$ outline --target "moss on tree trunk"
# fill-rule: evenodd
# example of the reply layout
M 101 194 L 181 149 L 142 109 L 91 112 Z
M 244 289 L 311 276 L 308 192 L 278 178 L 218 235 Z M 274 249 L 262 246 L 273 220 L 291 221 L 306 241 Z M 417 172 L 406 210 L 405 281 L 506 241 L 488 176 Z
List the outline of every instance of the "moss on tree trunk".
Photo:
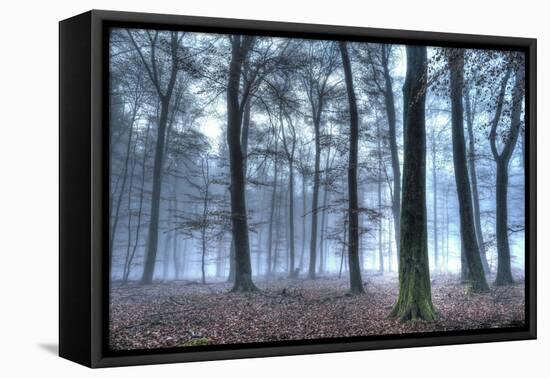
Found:
M 425 100 L 427 65 L 427 52 L 426 47 L 416 46 L 407 46 L 407 71 L 405 83 L 403 88 L 404 104 L 404 154 L 403 185 L 400 232 L 399 296 L 396 303 L 389 316 L 404 321 L 424 320 L 429 321 L 436 319 L 436 312 L 432 304 L 428 254 L 427 231 L 426 190 L 426 143 L 425 120 Z

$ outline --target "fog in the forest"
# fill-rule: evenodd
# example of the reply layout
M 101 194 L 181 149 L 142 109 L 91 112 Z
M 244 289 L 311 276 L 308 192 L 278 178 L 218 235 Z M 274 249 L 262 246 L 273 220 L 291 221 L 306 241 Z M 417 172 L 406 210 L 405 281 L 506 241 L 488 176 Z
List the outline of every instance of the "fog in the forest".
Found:
M 232 58 L 232 43 L 226 35 L 141 30 L 112 29 L 110 39 L 110 242 L 112 281 L 138 281 L 143 279 L 147 254 L 154 250 L 153 280 L 225 281 L 231 279 L 232 243 L 230 172 L 227 126 L 228 67 Z M 239 84 L 242 162 L 245 178 L 245 192 L 252 277 L 255 281 L 279 277 L 308 277 L 312 243 L 315 239 L 315 276 L 348 276 L 348 165 L 350 121 L 346 84 L 337 42 L 266 37 L 257 37 L 244 60 Z M 359 122 L 357 186 L 359 211 L 359 259 L 362 275 L 397 273 L 398 267 L 394 205 L 395 188 L 389 127 L 388 89 L 392 92 L 396 156 L 403 174 L 403 86 L 407 68 L 405 46 L 362 43 L 348 43 Z M 489 272 L 496 272 L 498 262 L 496 228 L 496 162 L 491 150 L 491 138 L 501 150 L 509 137 L 513 79 L 508 82 L 498 132 L 490 130 L 495 111 L 494 99 L 505 74 L 500 68 L 506 52 L 466 51 L 464 131 L 469 174 L 474 166 L 478 222 L 476 229 L 480 250 L 485 254 Z M 430 274 L 459 273 L 462 267 L 459 206 L 454 172 L 449 80 L 440 48 L 428 48 L 428 84 L 426 102 L 426 201 Z M 508 163 L 507 223 L 513 275 L 523 276 L 524 262 L 525 187 L 523 130 Z M 318 190 L 315 194 L 315 153 L 319 152 Z M 152 213 L 158 212 L 158 229 L 151 226 Z M 157 210 L 152 202 L 156 191 L 159 198 Z M 311 226 L 315 215 L 317 228 Z

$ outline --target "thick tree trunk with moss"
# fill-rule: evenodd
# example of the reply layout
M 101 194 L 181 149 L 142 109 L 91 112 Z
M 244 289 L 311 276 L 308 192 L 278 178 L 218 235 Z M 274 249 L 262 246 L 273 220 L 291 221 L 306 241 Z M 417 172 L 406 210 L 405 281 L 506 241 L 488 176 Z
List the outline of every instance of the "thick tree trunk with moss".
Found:
M 257 290 L 252 281 L 247 215 L 245 193 L 245 177 L 243 162 L 243 155 L 241 143 L 241 131 L 242 113 L 239 102 L 239 87 L 243 63 L 252 42 L 251 37 L 234 35 L 230 37 L 232 49 L 227 90 L 227 114 L 228 118 L 227 133 L 227 140 L 229 152 L 230 172 L 231 214 L 233 240 L 235 253 L 235 279 L 232 291 L 253 291 Z
M 472 291 L 479 292 L 483 292 L 488 290 L 488 286 L 482 265 L 474 224 L 474 219 L 472 205 L 472 198 L 466 159 L 466 152 L 464 132 L 464 122 L 463 115 L 464 111 L 463 102 L 464 74 L 464 54 L 463 49 L 450 49 L 448 52 L 448 60 L 450 68 L 451 103 L 452 133 L 453 155 L 454 170 L 459 206 L 461 243 L 464 249 L 464 254 L 469 273 L 468 279 Z
M 348 172 L 349 220 L 349 239 L 348 248 L 350 279 L 350 292 L 354 294 L 359 294 L 364 292 L 360 270 L 359 253 L 359 233 L 357 179 L 358 149 L 358 136 L 359 132 L 357 107 L 350 62 L 346 44 L 345 42 L 340 42 L 340 48 L 341 52 L 349 103 L 350 121 L 350 142 Z
M 403 89 L 404 111 L 404 156 L 402 201 L 400 233 L 399 296 L 389 316 L 405 320 L 423 320 L 430 321 L 436 319 L 436 312 L 432 304 L 428 252 L 426 196 L 426 150 L 425 107 L 427 79 L 427 48 L 422 46 L 407 46 L 407 72 Z

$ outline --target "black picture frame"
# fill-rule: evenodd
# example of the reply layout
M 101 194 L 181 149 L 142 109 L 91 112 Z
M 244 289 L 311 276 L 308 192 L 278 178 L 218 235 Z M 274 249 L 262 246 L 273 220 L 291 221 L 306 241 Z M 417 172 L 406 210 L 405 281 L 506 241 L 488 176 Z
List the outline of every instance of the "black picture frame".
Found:
M 394 348 L 536 339 L 536 75 L 536 39 L 396 30 L 290 23 L 93 10 L 60 22 L 59 28 L 59 213 L 59 356 L 90 367 L 102 367 L 304 354 Z M 188 348 L 118 352 L 110 352 L 106 346 L 108 315 L 108 263 L 104 253 L 108 248 L 108 135 L 108 89 L 107 29 L 112 26 L 141 27 L 145 28 L 263 35 L 355 41 L 382 41 L 402 44 L 518 50 L 526 52 L 526 145 L 528 156 L 526 175 L 526 194 L 525 327 L 400 335 L 357 337 L 353 338 L 232 345 L 200 346 Z

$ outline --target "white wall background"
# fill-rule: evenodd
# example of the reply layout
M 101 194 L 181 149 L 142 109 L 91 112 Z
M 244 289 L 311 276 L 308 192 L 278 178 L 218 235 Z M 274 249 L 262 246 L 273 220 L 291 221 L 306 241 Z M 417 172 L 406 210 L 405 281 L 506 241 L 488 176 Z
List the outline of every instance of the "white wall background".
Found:
M 550 87 L 549 76 L 550 27 L 544 1 L 518 0 L 473 1 L 409 0 L 372 1 L 278 0 L 267 1 L 249 0 L 119 0 L 43 1 L 7 0 L 1 4 L 0 73 L 0 294 L 0 377 L 56 376 L 61 377 L 233 377 L 291 377 L 302 375 L 309 377 L 336 377 L 349 376 L 394 377 L 438 376 L 453 377 L 497 376 L 501 377 L 546 376 L 550 370 L 550 330 L 545 318 L 548 311 L 549 261 L 545 254 L 550 243 L 545 237 L 550 222 L 544 214 L 549 212 L 549 177 L 546 170 L 550 157 L 545 141 L 550 140 L 550 132 L 545 123 L 546 90 Z M 420 30 L 534 37 L 539 39 L 538 103 L 539 167 L 538 177 L 539 205 L 539 341 L 532 341 L 301 356 L 110 369 L 91 371 L 55 356 L 57 343 L 58 153 L 58 21 L 93 8 L 103 9 L 288 21 Z

